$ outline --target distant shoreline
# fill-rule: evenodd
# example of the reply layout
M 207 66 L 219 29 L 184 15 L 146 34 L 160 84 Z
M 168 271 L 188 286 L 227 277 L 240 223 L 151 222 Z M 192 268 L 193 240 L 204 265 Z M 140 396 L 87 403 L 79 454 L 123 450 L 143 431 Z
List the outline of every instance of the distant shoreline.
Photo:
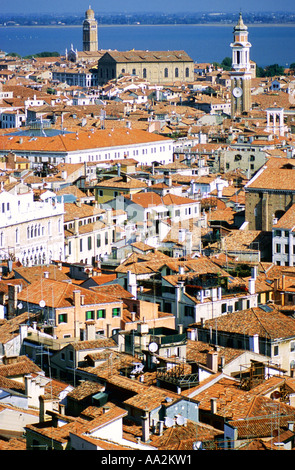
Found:
M 186 23 L 164 24 L 108 24 L 98 24 L 98 28 L 111 27 L 170 27 L 189 26 L 212 27 L 228 27 L 236 25 L 233 21 L 232 23 L 192 23 L 184 24 Z M 0 25 L 0 28 L 4 29 L 15 28 L 53 28 L 82 28 L 82 24 L 80 25 L 66 25 L 60 24 L 62 25 Z M 293 23 L 248 23 L 248 28 L 255 27 L 295 27 L 295 22 Z

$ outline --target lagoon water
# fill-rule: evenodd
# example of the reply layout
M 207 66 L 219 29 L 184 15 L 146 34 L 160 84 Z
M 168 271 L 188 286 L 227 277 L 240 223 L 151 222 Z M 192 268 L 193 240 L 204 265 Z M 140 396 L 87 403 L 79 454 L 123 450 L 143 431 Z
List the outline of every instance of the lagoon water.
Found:
M 185 50 L 195 62 L 220 62 L 226 57 L 231 56 L 230 44 L 233 38 L 233 25 L 161 25 L 153 26 L 137 25 L 127 26 L 99 26 L 99 49 L 115 49 L 123 51 L 132 49 L 151 50 Z M 82 27 L 72 26 L 28 27 L 2 27 L 0 29 L 0 49 L 8 53 L 15 52 L 23 56 L 45 51 L 56 51 L 62 54 L 73 45 L 75 49 L 82 50 Z M 285 66 L 295 61 L 295 25 L 250 25 L 248 28 L 250 41 L 252 45 L 250 57 L 260 66 L 264 66 L 276 63 Z

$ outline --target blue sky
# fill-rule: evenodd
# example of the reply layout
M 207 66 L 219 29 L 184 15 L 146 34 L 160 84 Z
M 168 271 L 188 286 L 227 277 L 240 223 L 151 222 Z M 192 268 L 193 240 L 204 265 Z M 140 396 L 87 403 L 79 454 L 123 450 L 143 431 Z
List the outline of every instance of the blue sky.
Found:
M 51 0 L 51 2 L 43 2 L 39 0 L 11 0 L 8 2 L 2 2 L 1 9 L 1 13 L 23 13 L 30 12 L 34 13 L 38 12 L 61 13 L 69 12 L 76 13 L 82 13 L 88 8 L 89 4 L 97 12 L 107 13 L 112 12 L 153 12 L 151 11 L 160 12 L 166 11 L 172 13 L 190 11 L 208 11 L 233 12 L 240 10 L 245 12 L 250 11 L 295 11 L 295 4 L 294 0 L 264 0 L 246 0 L 238 2 L 235 0 L 210 0 L 207 4 L 200 0 L 151 0 L 147 1 L 129 0 L 109 0 L 105 3 L 100 0 L 95 0 L 83 2 L 80 0 Z

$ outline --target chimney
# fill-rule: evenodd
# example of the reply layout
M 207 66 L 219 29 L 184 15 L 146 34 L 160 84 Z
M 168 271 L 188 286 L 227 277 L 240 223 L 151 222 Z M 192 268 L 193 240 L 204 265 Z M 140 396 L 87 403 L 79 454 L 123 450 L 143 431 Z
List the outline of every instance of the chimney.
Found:
M 249 278 L 248 285 L 248 290 L 250 294 L 255 294 L 255 279 L 251 278 L 250 280 Z
M 185 271 L 184 266 L 179 266 L 179 274 L 182 275 L 183 275 Z
M 136 300 L 137 297 L 137 286 L 136 275 L 130 271 L 127 272 L 127 277 L 128 291 L 133 295 Z
M 217 412 L 217 400 L 216 398 L 212 398 L 210 399 L 211 405 L 211 412 L 212 414 L 216 414 Z
M 149 416 L 148 409 L 146 408 L 142 417 L 142 441 L 144 442 L 148 442 L 149 440 Z
M 73 292 L 73 296 L 74 306 L 80 306 L 81 304 L 81 291 L 79 290 L 74 290 Z
M 215 373 L 219 372 L 218 371 L 218 352 L 216 351 L 209 351 L 207 354 L 207 361 L 206 363 L 208 368 L 212 370 Z

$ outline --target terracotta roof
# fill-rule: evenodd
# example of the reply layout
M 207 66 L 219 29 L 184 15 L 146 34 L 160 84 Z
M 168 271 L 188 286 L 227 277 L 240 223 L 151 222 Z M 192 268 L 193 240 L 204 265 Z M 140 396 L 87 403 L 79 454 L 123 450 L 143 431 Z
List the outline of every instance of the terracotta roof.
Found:
M 112 302 L 116 302 L 114 299 L 110 300 L 110 297 L 78 286 L 68 282 L 57 281 L 45 278 L 40 281 L 35 281 L 25 289 L 18 294 L 18 299 L 26 302 L 29 297 L 31 303 L 39 304 L 41 300 L 45 301 L 47 307 L 60 308 L 72 307 L 74 304 L 74 291 L 78 290 L 84 295 L 85 301 L 85 305 L 94 305 Z
M 177 51 L 152 51 L 140 50 L 120 51 L 115 50 L 111 51 L 107 51 L 106 54 L 111 56 L 116 62 L 122 62 L 126 63 L 131 62 L 179 62 L 193 62 L 186 52 L 181 50 Z
M 172 142 L 171 139 L 160 135 L 141 130 L 129 129 L 118 129 L 114 132 L 106 129 L 102 130 L 88 131 L 82 131 L 78 133 L 70 133 L 47 137 L 36 137 L 22 136 L 21 140 L 19 136 L 9 136 L 0 135 L 0 147 L 19 152 L 28 151 L 33 152 L 66 153 L 81 150 L 96 149 L 112 147 L 122 147 L 137 144 L 157 142 Z
M 11 377 L 24 376 L 28 374 L 39 373 L 43 371 L 31 360 L 25 356 L 18 356 L 16 360 L 12 363 L 6 364 L 0 366 L 0 376 L 8 378 Z
M 294 231 L 295 227 L 295 204 L 293 204 L 277 222 L 276 224 L 273 224 L 273 228 L 276 229 L 288 229 Z
M 58 266 L 52 265 L 44 266 L 39 266 L 25 267 L 23 266 L 14 268 L 15 277 L 15 281 L 19 281 L 20 282 L 22 278 L 26 281 L 30 283 L 30 284 L 38 280 L 39 281 L 45 277 L 45 273 L 48 273 L 49 279 L 60 281 L 66 281 L 70 279 Z
M 124 177 L 126 176 L 118 176 L 109 179 L 105 179 L 102 181 L 96 184 L 97 187 L 101 187 L 106 188 L 110 187 L 111 188 L 124 189 L 145 188 L 147 187 L 147 183 L 131 177 L 130 176 Z
M 256 307 L 231 313 L 214 319 L 215 320 L 207 320 L 203 323 L 205 328 L 213 327 L 218 331 L 229 332 L 233 334 L 240 334 L 252 336 L 257 334 L 262 338 L 267 338 L 270 340 L 288 338 L 295 336 L 295 319 L 282 314 L 275 305 L 269 305 L 267 311 L 262 307 Z

